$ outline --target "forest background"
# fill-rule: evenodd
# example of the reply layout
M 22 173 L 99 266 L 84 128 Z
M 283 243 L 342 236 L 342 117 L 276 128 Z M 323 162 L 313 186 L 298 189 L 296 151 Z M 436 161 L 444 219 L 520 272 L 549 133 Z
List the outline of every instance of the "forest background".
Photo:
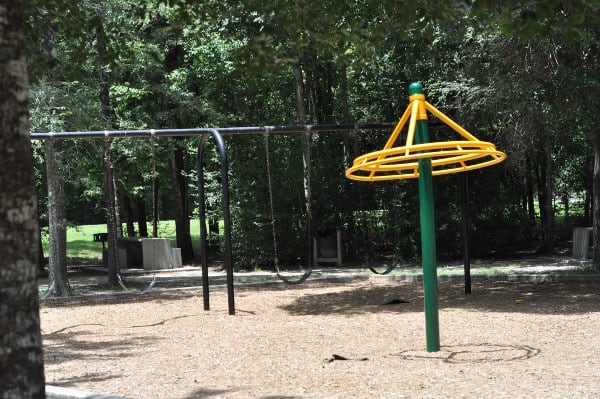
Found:
M 552 253 L 570 239 L 574 226 L 600 226 L 592 220 L 600 206 L 593 183 L 600 181 L 599 48 L 599 5 L 597 1 L 445 1 L 253 1 L 137 1 L 127 0 L 28 2 L 27 24 L 30 77 L 31 132 L 389 122 L 396 122 L 408 103 L 407 85 L 416 80 L 423 83 L 429 101 L 480 139 L 492 142 L 508 156 L 501 165 L 468 173 L 472 255 L 482 257 L 515 255 L 520 252 Z M 226 136 L 229 165 L 234 264 L 236 268 L 273 267 L 274 249 L 268 180 L 272 180 L 276 238 L 280 261 L 292 263 L 309 255 L 309 238 L 319 226 L 337 226 L 343 231 L 344 255 L 348 260 L 395 258 L 407 260 L 419 257 L 418 194 L 415 180 L 363 184 L 345 179 L 344 171 L 358 155 L 381 148 L 392 130 L 352 131 L 272 135 L 268 144 L 271 166 L 267 168 L 265 136 Z M 199 216 L 196 194 L 196 154 L 199 138 L 157 138 L 152 141 L 135 139 L 33 141 L 41 225 L 50 225 L 50 270 L 66 270 L 66 228 L 70 225 L 106 223 L 110 236 L 153 235 L 146 222 L 175 219 L 177 240 L 186 264 L 200 258 L 191 240 L 190 219 Z M 438 256 L 451 259 L 461 255 L 460 174 L 434 179 Z M 220 237 L 221 194 L 217 153 L 209 150 L 206 170 L 210 237 Z M 441 127 L 431 127 L 432 140 L 446 140 L 452 135 Z M 216 238 L 212 250 L 220 249 Z

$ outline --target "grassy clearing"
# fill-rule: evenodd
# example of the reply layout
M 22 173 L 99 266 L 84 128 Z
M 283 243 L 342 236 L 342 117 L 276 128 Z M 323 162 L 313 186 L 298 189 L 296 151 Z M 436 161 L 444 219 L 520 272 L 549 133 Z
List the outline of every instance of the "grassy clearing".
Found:
M 87 225 L 71 226 L 67 228 L 67 256 L 74 258 L 97 259 L 102 257 L 102 243 L 93 241 L 93 234 L 106 232 L 106 225 L 101 224 L 99 225 Z M 168 238 L 172 241 L 173 248 L 177 239 L 175 237 L 175 222 L 171 220 L 169 221 L 160 221 L 158 227 L 158 236 Z M 195 244 L 199 239 L 199 220 L 190 220 L 192 240 Z M 42 232 L 42 244 L 46 257 L 48 253 L 48 243 L 49 237 L 46 228 Z M 149 223 L 147 231 L 151 232 L 152 227 Z

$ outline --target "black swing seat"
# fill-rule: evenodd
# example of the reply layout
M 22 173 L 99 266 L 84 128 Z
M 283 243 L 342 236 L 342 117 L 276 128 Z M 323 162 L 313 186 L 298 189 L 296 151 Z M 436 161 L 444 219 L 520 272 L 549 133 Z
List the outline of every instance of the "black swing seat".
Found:
M 302 272 L 303 274 L 299 277 L 294 280 L 295 276 L 290 276 L 283 274 L 280 268 L 279 262 L 276 261 L 275 264 L 276 276 L 282 281 L 288 284 L 300 284 L 306 281 L 311 274 L 313 270 L 308 262 L 306 265 L 306 269 L 303 269 Z
M 292 280 L 287 277 L 283 275 L 278 271 L 276 274 L 279 279 L 288 284 L 300 284 L 306 281 L 311 274 L 312 273 L 312 269 L 307 269 L 300 278 L 296 280 Z
M 393 260 L 391 264 L 389 265 L 385 265 L 384 263 L 384 267 L 386 267 L 383 271 L 379 271 L 377 270 L 373 267 L 369 265 L 368 266 L 369 270 L 375 274 L 380 275 L 386 275 L 388 274 L 396 268 L 399 263 L 397 260 Z

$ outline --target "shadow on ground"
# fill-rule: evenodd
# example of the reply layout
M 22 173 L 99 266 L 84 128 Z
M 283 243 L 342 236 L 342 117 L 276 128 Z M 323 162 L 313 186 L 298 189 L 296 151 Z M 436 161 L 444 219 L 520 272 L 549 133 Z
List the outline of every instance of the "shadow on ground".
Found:
M 472 294 L 464 294 L 464 287 L 462 283 L 442 282 L 438 284 L 439 309 L 454 308 L 501 312 L 516 312 L 546 314 L 580 314 L 590 312 L 600 312 L 600 282 L 557 282 L 539 283 L 505 282 L 489 282 L 474 284 L 472 288 Z M 294 315 L 344 314 L 348 315 L 377 312 L 423 312 L 423 288 L 422 283 L 392 282 L 388 285 L 361 285 L 334 292 L 314 293 L 301 296 L 289 305 L 282 305 L 281 308 Z
M 225 394 L 233 394 L 237 390 L 227 390 L 205 389 L 198 389 L 182 399 L 214 398 L 218 398 Z M 257 397 L 257 399 L 294 399 L 301 398 L 297 396 L 279 395 L 270 395 L 268 396 Z
M 43 332 L 44 350 L 44 363 L 50 365 L 56 365 L 64 362 L 81 360 L 90 361 L 96 361 L 110 359 L 118 360 L 126 357 L 135 355 L 129 353 L 162 338 L 147 336 L 141 336 L 132 334 L 128 335 L 122 334 L 112 339 L 108 339 L 98 340 L 96 332 L 93 327 L 103 327 L 103 324 L 82 324 L 67 327 L 51 332 Z M 96 381 L 97 376 L 90 376 L 90 381 Z M 60 385 L 59 383 L 53 382 L 54 385 Z

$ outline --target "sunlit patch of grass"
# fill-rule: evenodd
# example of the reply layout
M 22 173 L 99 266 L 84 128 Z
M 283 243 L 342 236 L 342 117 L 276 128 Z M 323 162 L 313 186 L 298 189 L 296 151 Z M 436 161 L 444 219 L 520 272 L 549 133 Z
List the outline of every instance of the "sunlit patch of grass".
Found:
M 106 232 L 106 224 L 99 224 L 97 225 L 87 225 L 69 226 L 67 229 L 67 257 L 71 258 L 94 259 L 101 259 L 103 246 L 101 242 L 94 242 L 93 239 L 94 234 Z M 175 223 L 172 219 L 171 221 L 160 221 L 158 225 L 158 236 L 168 238 L 172 241 L 173 248 L 176 242 L 175 233 Z M 194 243 L 198 241 L 200 233 L 199 230 L 199 221 L 191 220 L 191 236 Z M 48 256 L 49 238 L 47 228 L 42 229 L 42 245 L 45 256 Z M 150 235 L 152 231 L 152 226 L 149 222 L 148 227 Z

